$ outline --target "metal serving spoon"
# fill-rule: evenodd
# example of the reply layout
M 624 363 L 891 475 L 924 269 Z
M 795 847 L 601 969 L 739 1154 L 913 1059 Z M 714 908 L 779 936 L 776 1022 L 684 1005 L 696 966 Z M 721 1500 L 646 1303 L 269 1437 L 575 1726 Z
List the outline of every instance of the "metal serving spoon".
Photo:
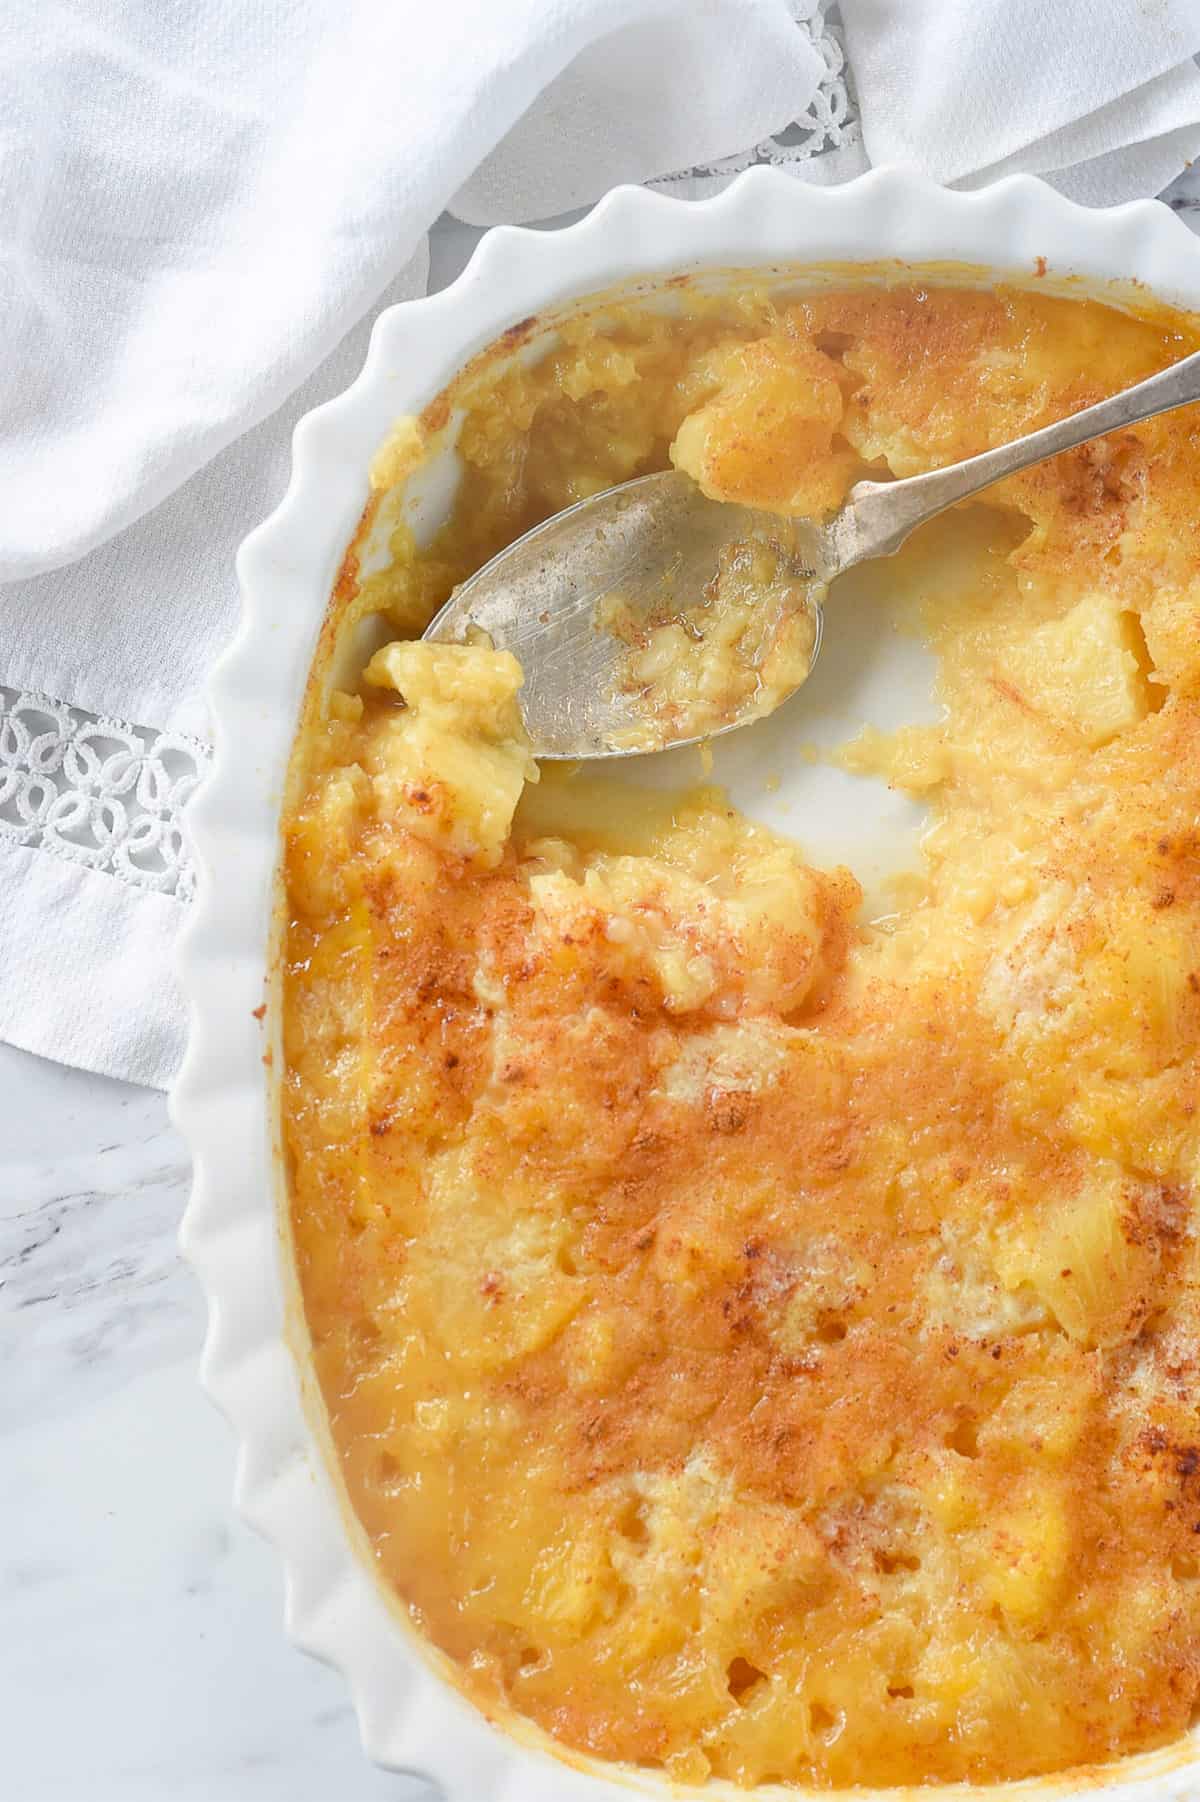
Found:
M 459 588 L 431 622 L 425 639 L 454 643 L 478 633 L 517 656 L 523 667 L 522 711 L 536 756 L 553 759 L 627 756 L 693 742 L 735 729 L 771 710 L 753 693 L 728 717 L 714 724 L 710 710 L 691 720 L 676 708 L 661 734 L 653 729 L 652 697 L 630 692 L 626 680 L 631 644 L 608 627 L 606 602 L 619 595 L 624 619 L 666 623 L 709 593 L 723 550 L 748 543 L 768 546 L 787 562 L 812 621 L 811 654 L 789 693 L 807 677 L 820 649 L 822 622 L 821 595 L 836 575 L 869 558 L 892 556 L 919 525 L 1008 475 L 1114 430 L 1200 399 L 1200 352 L 1120 393 L 1019 439 L 957 464 L 899 481 L 857 483 L 836 515 L 821 524 L 708 500 L 690 478 L 671 470 L 615 486 L 559 513 L 506 548 Z

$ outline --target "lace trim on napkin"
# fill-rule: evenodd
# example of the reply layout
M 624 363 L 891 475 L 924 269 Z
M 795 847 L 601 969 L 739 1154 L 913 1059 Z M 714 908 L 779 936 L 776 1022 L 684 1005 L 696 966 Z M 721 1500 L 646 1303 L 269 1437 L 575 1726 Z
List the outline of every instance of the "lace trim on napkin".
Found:
M 194 891 L 194 871 L 181 825 L 182 811 L 206 769 L 210 753 L 201 741 L 90 714 L 47 696 L 0 687 L 0 843 L 39 849 L 114 876 L 138 888 L 189 899 Z
M 745 151 L 709 164 L 702 164 L 648 184 L 653 187 L 670 189 L 671 185 L 709 178 L 728 178 L 755 164 L 766 163 L 785 168 L 833 150 L 859 142 L 861 135 L 836 0 L 786 0 L 798 28 L 811 38 L 827 69 L 808 107 L 786 128 Z

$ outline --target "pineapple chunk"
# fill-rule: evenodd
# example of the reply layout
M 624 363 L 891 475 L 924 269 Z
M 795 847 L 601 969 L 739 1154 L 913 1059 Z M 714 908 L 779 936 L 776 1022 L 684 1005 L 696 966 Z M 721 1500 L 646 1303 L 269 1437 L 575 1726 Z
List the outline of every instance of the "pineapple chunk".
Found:
M 538 870 L 528 882 L 541 929 L 567 959 L 564 968 L 581 961 L 580 947 L 601 935 L 612 965 L 631 979 L 651 975 L 670 1013 L 731 1012 L 736 997 L 748 1007 L 787 1011 L 800 1005 L 820 972 L 827 899 L 822 882 L 788 847 L 784 857 L 768 843 L 738 892 L 727 896 L 715 883 L 654 858 L 595 854 L 580 881 L 557 871 Z
M 368 778 L 357 765 L 352 764 L 320 774 L 315 781 L 303 809 L 297 813 L 288 833 L 288 889 L 296 905 L 314 919 L 339 913 L 349 905 L 354 886 L 353 857 L 357 838 L 370 809 L 372 793 Z
M 769 1608 L 785 1606 L 805 1584 L 819 1585 L 827 1559 L 819 1536 L 786 1507 L 740 1503 L 724 1512 L 708 1533 L 708 1579 L 703 1600 L 706 1618 L 730 1622 L 738 1617 L 753 1618 Z
M 537 767 L 531 753 L 516 698 L 523 677 L 513 655 L 482 646 L 416 643 L 390 643 L 372 658 L 364 674 L 368 683 L 396 690 L 405 700 L 404 710 L 379 720 L 369 737 L 364 761 L 373 779 L 379 808 L 400 816 L 409 830 L 439 847 L 491 867 L 499 862 L 525 782 L 537 781 Z
M 1043 1620 L 1059 1594 L 1070 1551 L 1064 1492 L 1057 1483 L 1031 1482 L 1014 1507 L 1004 1511 L 993 1526 L 983 1579 L 983 1590 L 1011 1621 L 1027 1628 Z
M 1123 1037 L 1132 1047 L 1140 1071 L 1188 1053 L 1192 1042 L 1188 978 L 1191 962 L 1188 939 L 1170 917 L 1133 903 L 1121 909 L 1113 922 L 1097 974 L 1104 985 L 1096 1011 L 1114 1044 Z M 1141 1039 L 1128 1029 L 1132 1026 L 1141 1029 Z
M 1016 1382 L 984 1426 L 979 1439 L 985 1449 L 999 1448 L 1010 1455 L 1028 1455 L 1032 1452 L 1047 1460 L 1068 1460 L 1083 1438 L 1096 1403 L 1098 1384 L 1093 1360 L 1077 1346 L 1058 1339 L 1047 1348 L 1045 1366 Z
M 995 1253 L 996 1268 L 1010 1290 L 1029 1282 L 1071 1338 L 1088 1347 L 1117 1345 L 1136 1331 L 1144 1312 L 1145 1291 L 1154 1271 L 1150 1248 L 1132 1243 L 1122 1226 L 1127 1203 L 1119 1170 L 1097 1170 L 1077 1194 L 1051 1202 L 1041 1218 L 1026 1218 L 999 1235 Z
M 453 1145 L 430 1157 L 425 1185 L 426 1231 L 409 1253 L 408 1270 L 438 1298 L 439 1317 L 455 1323 L 446 1359 L 464 1373 L 500 1370 L 549 1343 L 568 1324 L 583 1302 L 582 1285 L 558 1268 L 558 1259 L 569 1232 L 568 1221 L 550 1210 L 531 1210 L 514 1182 L 504 1193 L 492 1193 L 464 1218 L 461 1195 L 484 1190 L 487 1152 Z
M 714 362 L 719 388 L 713 399 L 683 420 L 670 451 L 674 466 L 692 477 L 710 498 L 743 503 L 781 512 L 818 515 L 838 506 L 860 464 L 856 453 L 833 443 L 843 417 L 844 402 L 836 364 L 816 349 L 791 338 L 770 337 L 715 354 Z
M 605 1534 L 594 1525 L 579 1529 L 573 1538 L 565 1533 L 542 1550 L 535 1565 L 524 1602 L 532 1618 L 544 1620 L 552 1632 L 567 1639 L 578 1638 L 598 1620 L 610 1618 L 620 1601 L 621 1585 L 609 1559 Z
M 1200 606 L 1200 580 L 1189 579 L 1182 586 L 1167 578 L 1159 583 L 1142 614 L 1142 623 L 1148 651 L 1155 670 L 1154 680 L 1169 685 L 1174 692 L 1194 695 L 1200 685 L 1200 638 L 1196 630 L 1197 611 Z
M 1148 710 L 1145 683 L 1136 654 L 1133 624 L 1114 599 L 1097 591 L 1085 595 L 1068 614 L 1026 635 L 1004 653 L 1003 674 L 1035 711 L 1078 731 L 1090 746 L 1099 746 L 1142 719 Z
M 980 1514 L 981 1498 L 976 1484 L 968 1473 L 944 1459 L 931 1467 L 924 1488 L 924 1498 L 934 1518 L 950 1533 L 959 1533 L 976 1525 Z

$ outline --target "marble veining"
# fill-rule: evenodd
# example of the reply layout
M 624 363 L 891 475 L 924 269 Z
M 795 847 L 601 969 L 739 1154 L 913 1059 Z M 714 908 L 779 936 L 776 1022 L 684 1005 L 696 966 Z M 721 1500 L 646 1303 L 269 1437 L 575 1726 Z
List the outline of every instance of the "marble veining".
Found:
M 56 1402 L 69 1412 L 92 1407 L 127 1378 L 125 1348 L 137 1346 L 141 1360 L 153 1365 L 188 1355 L 203 1332 L 203 1309 L 195 1287 L 180 1280 L 174 1228 L 187 1196 L 187 1168 L 183 1148 L 157 1108 L 141 1106 L 127 1141 L 99 1146 L 94 1153 L 10 1164 L 0 1209 L 0 1284 L 20 1335 L 21 1317 L 36 1314 L 39 1357 L 32 1363 L 21 1355 L 20 1341 L 0 1344 L 0 1421 L 8 1429 L 39 1421 Z
M 283 1637 L 281 1581 L 276 1555 L 234 1517 L 230 1500 L 233 1454 L 228 1430 L 196 1386 L 204 1307 L 174 1245 L 188 1183 L 187 1156 L 167 1120 L 165 1098 L 0 1049 L 0 1522 L 0 1795 L 11 1802 L 436 1802 L 428 1786 L 377 1771 L 364 1759 L 341 1677 L 297 1653 Z
M 437 1802 L 428 1785 L 374 1770 L 363 1756 L 342 1679 L 292 1650 L 283 1635 L 281 1583 L 276 1556 L 235 1519 L 230 1500 L 234 1454 L 227 1429 L 198 1391 L 195 1374 L 204 1326 L 200 1296 L 177 1256 L 175 1237 L 187 1189 L 187 1160 L 159 1095 L 60 1068 L 0 1046 L 0 1682 L 0 1796 L 18 1802 Z M 444 285 L 460 270 L 479 233 L 447 221 L 433 241 L 434 286 Z M 1200 230 L 1200 170 L 1188 170 L 1163 198 Z

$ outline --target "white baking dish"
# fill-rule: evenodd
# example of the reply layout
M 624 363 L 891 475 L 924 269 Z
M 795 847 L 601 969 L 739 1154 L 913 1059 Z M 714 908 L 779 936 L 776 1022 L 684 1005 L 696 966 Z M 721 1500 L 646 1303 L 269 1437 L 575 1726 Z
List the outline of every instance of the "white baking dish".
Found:
M 269 972 L 281 795 L 296 718 L 338 567 L 366 502 L 368 461 L 397 416 L 428 403 L 467 359 L 515 323 L 616 283 L 681 271 L 809 264 L 904 263 L 973 265 L 976 281 L 1139 283 L 1159 298 L 1200 310 L 1200 245 L 1169 211 L 1153 201 L 1089 212 L 1025 176 L 970 194 L 947 192 L 900 171 L 877 171 L 841 189 L 815 190 L 771 169 L 751 169 L 715 199 L 690 204 L 629 187 L 614 191 L 581 224 L 553 234 L 505 228 L 488 233 L 463 276 L 445 293 L 390 309 L 377 320 L 364 370 L 349 391 L 307 416 L 295 430 L 292 482 L 280 507 L 243 545 L 238 564 L 244 605 L 241 627 L 210 683 L 217 749 L 211 775 L 188 815 L 201 880 L 179 959 L 192 1017 L 189 1053 L 173 1094 L 173 1116 L 193 1149 L 195 1181 L 181 1242 L 209 1297 L 210 1321 L 201 1377 L 238 1435 L 237 1506 L 280 1549 L 287 1577 L 286 1626 L 295 1643 L 340 1667 L 352 1690 L 367 1753 L 380 1764 L 433 1778 L 449 1802 L 616 1802 L 619 1797 L 679 1794 L 648 1775 L 553 1754 L 528 1726 L 493 1727 L 465 1701 L 373 1577 L 333 1475 L 304 1357 L 281 1207 L 276 1114 L 277 1034 Z M 1180 1802 L 1200 1794 L 1200 1740 L 1101 1770 L 983 1790 L 959 1786 L 934 1792 L 948 1797 L 1105 1795 L 1112 1802 Z M 788 817 L 784 802 L 754 811 Z M 713 1784 L 703 1795 L 744 1795 Z

